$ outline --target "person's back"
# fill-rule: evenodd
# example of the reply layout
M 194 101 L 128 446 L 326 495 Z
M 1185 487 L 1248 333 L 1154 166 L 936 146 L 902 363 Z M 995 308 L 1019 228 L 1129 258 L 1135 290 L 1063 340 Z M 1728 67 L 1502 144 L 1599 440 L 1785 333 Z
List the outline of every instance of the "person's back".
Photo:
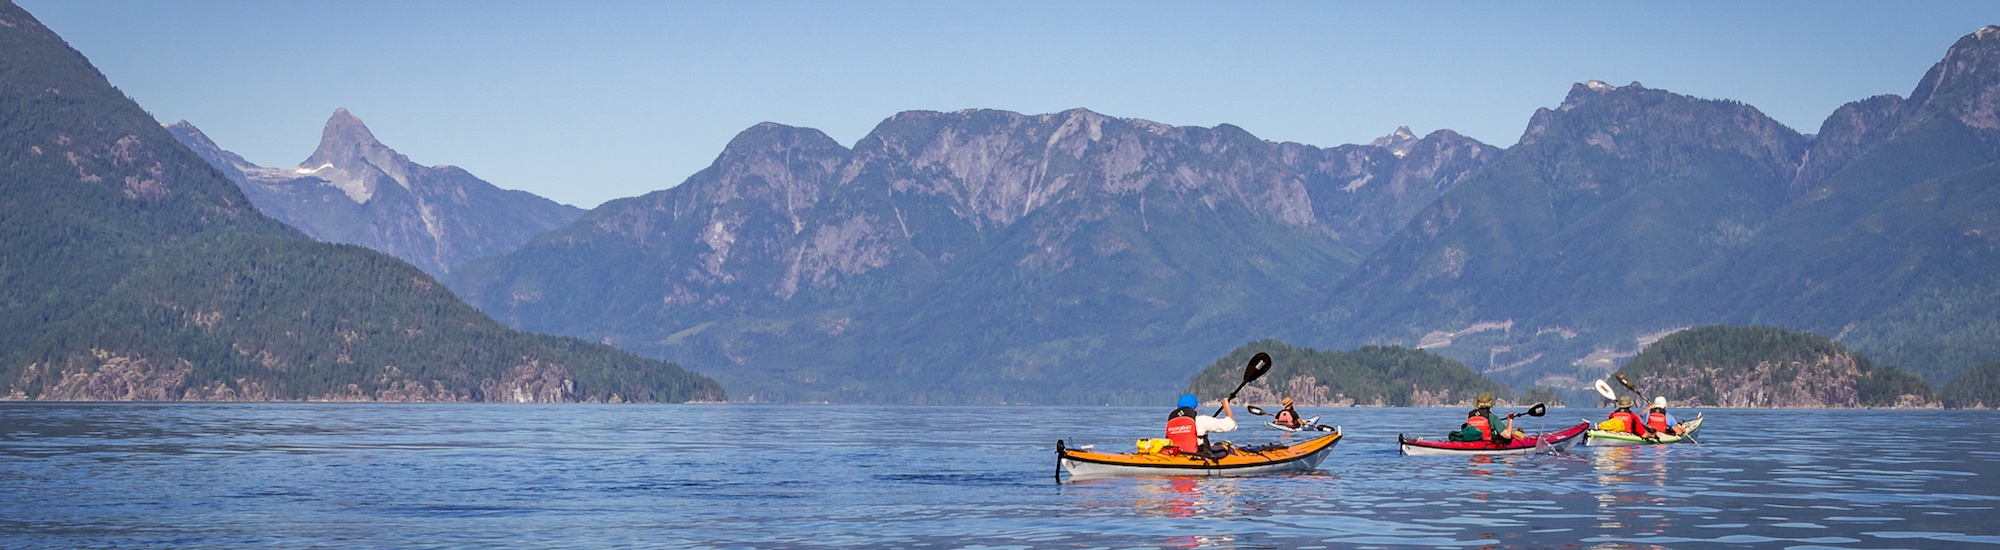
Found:
M 1173 447 L 1178 453 L 1193 454 L 1199 452 L 1201 444 L 1200 434 L 1197 429 L 1196 412 L 1194 408 L 1199 402 L 1191 395 L 1184 395 L 1175 408 L 1168 416 L 1165 435 L 1172 443 Z
M 1515 437 L 1524 437 L 1525 434 L 1515 429 L 1510 418 L 1503 419 L 1495 416 L 1490 408 L 1495 404 L 1495 400 L 1490 393 L 1482 392 L 1475 398 L 1475 408 L 1469 413 L 1467 425 L 1479 427 L 1486 440 L 1497 445 L 1506 445 Z
M 1664 396 L 1656 396 L 1648 413 L 1645 420 L 1645 428 L 1650 432 L 1678 435 L 1678 422 L 1672 415 L 1665 410 L 1666 402 Z
M 1633 402 L 1630 396 L 1619 396 L 1617 403 L 1617 409 L 1609 415 L 1608 419 L 1615 419 L 1623 422 L 1623 431 L 1636 435 L 1644 435 L 1645 427 L 1643 422 L 1639 416 L 1631 410 Z
M 1274 415 L 1274 424 L 1290 428 L 1297 428 L 1302 427 L 1303 423 L 1297 411 L 1293 408 L 1294 404 L 1292 398 L 1286 397 L 1281 402 L 1282 409 Z

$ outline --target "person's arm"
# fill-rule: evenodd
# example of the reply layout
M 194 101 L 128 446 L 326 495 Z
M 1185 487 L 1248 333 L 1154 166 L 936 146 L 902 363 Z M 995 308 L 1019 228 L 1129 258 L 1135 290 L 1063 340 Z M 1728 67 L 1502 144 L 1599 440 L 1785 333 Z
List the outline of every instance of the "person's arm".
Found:
M 1234 431 L 1238 426 L 1234 419 L 1226 417 L 1221 418 L 1203 415 L 1196 418 L 1196 422 L 1197 430 L 1199 435 L 1206 435 L 1210 433 Z
M 1233 413 L 1230 406 L 1229 398 L 1226 397 L 1221 400 L 1221 407 L 1227 418 L 1233 421 L 1234 420 Z

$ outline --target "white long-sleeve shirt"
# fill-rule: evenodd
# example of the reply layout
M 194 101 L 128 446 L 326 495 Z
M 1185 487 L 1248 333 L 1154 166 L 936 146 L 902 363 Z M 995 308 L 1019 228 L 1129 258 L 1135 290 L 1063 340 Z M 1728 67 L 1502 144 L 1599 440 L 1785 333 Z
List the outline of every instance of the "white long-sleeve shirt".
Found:
M 1219 418 L 1205 415 L 1199 415 L 1195 417 L 1196 436 L 1204 436 L 1212 432 L 1227 432 L 1236 430 L 1238 426 L 1234 418 L 1224 417 Z

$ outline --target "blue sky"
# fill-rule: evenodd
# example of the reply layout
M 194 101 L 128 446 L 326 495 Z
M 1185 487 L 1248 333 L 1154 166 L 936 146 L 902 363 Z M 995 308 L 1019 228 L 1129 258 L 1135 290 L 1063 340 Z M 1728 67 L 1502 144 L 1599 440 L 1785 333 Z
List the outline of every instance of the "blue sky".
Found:
M 1842 103 L 1884 93 L 1906 94 L 1953 41 L 1985 24 L 2000 24 L 2000 4 L 1988 2 L 1526 3 L 1289 3 L 1059 2 L 1003 3 L 943 2 L 327 2 L 18 0 L 163 122 L 188 119 L 223 146 L 265 166 L 292 166 L 310 155 L 326 117 L 341 106 L 361 117 L 383 142 L 423 164 L 454 164 L 504 188 L 523 189 L 581 207 L 670 187 L 708 165 L 735 133 L 763 121 L 817 128 L 850 146 L 883 119 L 902 110 L 988 108 L 1043 114 L 1075 107 L 1178 125 L 1235 124 L 1265 139 L 1327 146 L 1368 141 L 1406 124 L 1420 134 L 1445 127 L 1502 147 L 1514 144 L 1535 108 L 1555 106 L 1574 82 L 1594 79 L 1745 102 L 1804 133 Z

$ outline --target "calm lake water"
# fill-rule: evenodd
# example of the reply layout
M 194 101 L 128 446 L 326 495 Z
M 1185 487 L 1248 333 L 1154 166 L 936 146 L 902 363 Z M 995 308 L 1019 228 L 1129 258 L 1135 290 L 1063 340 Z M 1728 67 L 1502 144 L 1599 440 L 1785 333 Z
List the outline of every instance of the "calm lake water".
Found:
M 1012 548 L 1468 546 L 1695 547 L 1724 543 L 1770 547 L 1970 547 L 2000 546 L 2000 412 L 1708 410 L 1700 445 L 1577 450 L 1563 455 L 1489 458 L 1399 456 L 1394 443 L 1398 431 L 1437 437 L 1464 417 L 1458 409 L 1307 409 L 1347 428 L 1348 436 L 1315 473 L 1251 478 L 1113 478 L 1057 483 L 1052 446 L 1056 439 L 1121 451 L 1159 431 L 1167 408 L 925 407 L 698 405 L 0 404 L 0 548 L 144 547 L 967 547 Z M 1555 410 L 1526 427 L 1555 428 L 1601 410 Z M 1280 432 L 1247 425 L 1227 438 L 1240 444 L 1278 440 Z

